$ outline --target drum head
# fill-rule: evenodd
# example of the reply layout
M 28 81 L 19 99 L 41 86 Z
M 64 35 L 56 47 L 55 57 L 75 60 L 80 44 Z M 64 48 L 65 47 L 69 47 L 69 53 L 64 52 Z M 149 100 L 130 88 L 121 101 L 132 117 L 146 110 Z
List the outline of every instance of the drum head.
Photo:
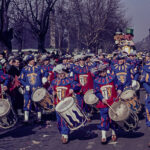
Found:
M 72 97 L 68 97 L 66 98 L 62 101 L 58 103 L 55 109 L 58 113 L 61 113 L 67 111 L 74 103 L 74 99 Z
M 85 103 L 91 105 L 96 104 L 98 101 L 98 99 L 95 94 L 90 94 L 85 100 L 84 98 Z
M 135 91 L 131 89 L 126 89 L 128 90 L 123 91 L 120 97 L 121 99 L 126 100 L 130 99 L 130 98 L 134 97 L 135 93 Z
M 94 93 L 94 91 L 95 90 L 91 89 L 87 91 L 84 96 L 84 100 L 86 104 L 92 105 L 97 103 L 99 99 L 98 99 Z
M 4 116 L 5 115 L 9 112 L 10 108 L 10 103 L 6 100 L 0 99 L 0 117 Z
M 117 122 L 118 121 L 123 121 L 127 119 L 130 114 L 130 110 L 126 103 L 121 101 L 113 103 L 113 105 L 111 106 L 114 111 L 114 112 L 110 109 L 109 110 L 109 115 L 112 120 Z M 114 113 L 115 111 L 116 113 L 115 115 Z
M 45 97 L 46 93 L 47 92 L 45 88 L 39 88 L 35 90 L 32 95 L 32 100 L 35 102 L 39 102 Z

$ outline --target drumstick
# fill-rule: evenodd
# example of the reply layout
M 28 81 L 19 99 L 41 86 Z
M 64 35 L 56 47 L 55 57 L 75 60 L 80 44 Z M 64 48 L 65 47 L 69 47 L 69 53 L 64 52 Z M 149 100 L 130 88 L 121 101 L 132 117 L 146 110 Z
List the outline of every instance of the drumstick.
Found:
M 106 104 L 112 111 L 117 117 L 118 115 L 111 106 L 107 103 Z
M 117 95 L 117 96 L 114 101 L 115 101 L 120 98 L 120 95 L 122 94 Z
M 1 84 L 1 87 L 2 99 L 4 99 L 4 94 L 3 96 L 4 93 L 3 84 Z

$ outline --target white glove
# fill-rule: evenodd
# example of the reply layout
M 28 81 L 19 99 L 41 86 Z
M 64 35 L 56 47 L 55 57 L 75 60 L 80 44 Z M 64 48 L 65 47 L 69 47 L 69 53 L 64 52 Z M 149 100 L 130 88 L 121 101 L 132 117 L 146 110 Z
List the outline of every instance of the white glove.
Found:
M 70 75 L 70 77 L 73 77 L 73 72 L 71 72 Z
M 110 74 L 110 70 L 107 70 L 107 73 Z
M 135 87 L 136 85 L 136 80 L 132 80 L 132 87 Z
M 45 77 L 42 78 L 42 82 L 44 85 L 47 81 L 47 78 Z
M 18 92 L 19 90 L 19 93 L 23 95 L 24 93 L 24 91 L 22 87 L 19 87 Z
M 30 86 L 26 85 L 28 86 L 25 87 L 26 91 L 30 91 Z

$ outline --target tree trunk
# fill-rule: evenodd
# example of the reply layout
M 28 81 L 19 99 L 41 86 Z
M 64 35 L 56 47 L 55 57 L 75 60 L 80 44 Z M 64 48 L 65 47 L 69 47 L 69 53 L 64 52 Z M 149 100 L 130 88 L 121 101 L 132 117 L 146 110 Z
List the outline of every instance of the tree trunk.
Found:
M 39 52 L 43 52 L 42 53 L 46 52 L 45 47 L 45 36 L 39 36 L 38 41 L 38 48 Z
M 70 44 L 71 41 L 70 36 L 70 32 L 68 30 L 68 47 L 67 45 L 68 49 L 67 47 L 68 51 L 69 51 L 71 47 L 70 46 L 71 42 Z
M 6 50 L 7 49 L 9 51 L 13 50 L 12 49 L 12 43 L 11 43 L 13 31 L 10 30 L 10 31 L 7 32 L 7 31 L 0 34 L 0 47 L 2 50 Z
M 77 48 L 80 49 L 81 48 L 80 41 L 80 27 L 78 25 L 77 30 Z
M 7 49 L 7 48 L 3 42 L 3 41 L 0 40 L 0 50 L 3 50 Z
M 9 29 L 8 31 L 8 20 L 9 22 L 7 14 L 8 8 L 8 6 L 6 5 L 10 4 L 5 1 L 7 0 L 2 0 L 1 4 L 0 13 L 0 47 L 3 51 L 4 50 L 6 49 L 10 51 L 12 50 L 12 46 L 11 41 L 13 37 L 13 29 Z
M 61 48 L 62 42 L 62 32 L 60 31 L 58 31 L 58 48 L 61 49 L 62 47 Z
M 21 41 L 18 41 L 18 51 L 21 52 L 23 44 L 23 41 L 19 40 Z

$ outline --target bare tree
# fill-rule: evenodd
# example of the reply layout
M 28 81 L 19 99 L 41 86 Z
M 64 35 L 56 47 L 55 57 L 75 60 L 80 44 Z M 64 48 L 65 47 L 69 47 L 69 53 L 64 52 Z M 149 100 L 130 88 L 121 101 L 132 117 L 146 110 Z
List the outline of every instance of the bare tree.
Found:
M 120 5 L 119 0 L 100 0 L 102 1 L 96 0 L 92 0 L 94 1 L 87 0 L 85 4 L 84 5 L 84 22 L 85 26 L 83 30 L 81 32 L 81 43 L 82 43 L 88 48 L 94 47 L 99 43 L 104 43 L 104 41 L 108 41 L 107 42 L 112 39 L 113 39 L 113 35 L 116 29 L 116 28 L 127 25 L 126 22 L 123 22 L 125 19 L 123 15 L 123 12 Z
M 49 21 L 50 13 L 52 10 L 57 0 L 26 0 L 22 1 L 18 0 L 12 0 L 13 2 L 13 4 L 16 10 L 21 14 L 24 19 L 30 26 L 32 32 L 36 38 L 38 42 L 38 48 L 41 52 L 45 52 L 45 38 L 49 25 Z
M 17 11 L 14 9 L 13 10 L 13 5 L 10 5 L 9 14 L 9 26 L 14 29 L 12 30 L 14 31 L 13 33 L 14 37 L 17 41 L 17 46 L 19 51 L 21 51 L 23 46 L 23 40 L 24 40 L 23 38 L 24 34 L 24 30 L 27 30 L 25 26 L 24 25 L 25 21 L 21 14 Z
M 105 48 L 109 48 L 112 47 L 113 40 L 113 36 L 117 28 L 124 28 L 127 26 L 128 22 L 124 15 L 124 10 L 120 2 L 120 0 L 86 0 L 70 0 L 67 4 L 68 0 L 61 0 L 61 2 L 58 8 L 57 9 L 58 13 L 60 10 L 61 14 L 57 19 L 59 28 L 59 31 L 61 26 L 61 31 L 63 32 L 65 28 L 66 28 L 69 35 L 76 45 L 77 48 L 84 48 L 97 49 L 104 45 Z
M 8 11 L 10 4 L 11 0 L 1 0 L 0 3 L 0 48 L 2 49 L 6 49 L 11 50 L 12 48 L 12 47 L 11 41 L 13 37 L 13 30 L 11 29 L 9 29 L 9 22 Z

